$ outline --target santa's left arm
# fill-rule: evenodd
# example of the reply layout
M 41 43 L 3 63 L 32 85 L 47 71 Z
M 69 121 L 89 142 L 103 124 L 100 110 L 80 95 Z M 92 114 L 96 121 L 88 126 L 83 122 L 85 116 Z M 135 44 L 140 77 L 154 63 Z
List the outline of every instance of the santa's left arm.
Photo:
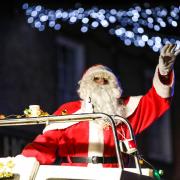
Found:
M 159 59 L 159 63 L 156 69 L 155 74 L 153 80 L 153 86 L 144 96 L 143 95 L 139 101 L 135 110 L 128 118 L 131 124 L 135 134 L 137 134 L 141 132 L 148 127 L 157 119 L 161 116 L 169 109 L 171 101 L 174 91 L 174 72 L 173 67 L 176 57 L 180 52 L 180 49 L 176 50 L 175 51 L 176 46 L 174 45 L 168 44 L 163 47 L 161 51 Z

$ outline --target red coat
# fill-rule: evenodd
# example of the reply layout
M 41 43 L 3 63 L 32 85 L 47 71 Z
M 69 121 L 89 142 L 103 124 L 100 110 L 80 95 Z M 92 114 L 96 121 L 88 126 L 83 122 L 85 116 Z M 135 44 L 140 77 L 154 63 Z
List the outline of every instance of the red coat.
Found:
M 25 156 L 31 156 L 36 157 L 38 161 L 42 164 L 51 164 L 55 161 L 56 157 L 73 157 L 71 156 L 86 157 L 91 155 L 106 156 L 115 156 L 116 154 L 114 145 L 114 141 L 111 128 L 100 130 L 95 125 L 88 122 L 81 122 L 75 123 L 71 125 L 61 125 L 61 123 L 47 126 L 44 131 L 42 135 L 38 135 L 33 142 L 29 144 L 23 149 L 22 154 Z M 129 97 L 123 100 L 126 106 L 127 118 L 130 123 L 134 131 L 135 135 L 139 134 L 148 127 L 166 111 L 167 111 L 170 106 L 171 97 L 173 92 L 173 82 L 168 86 L 161 83 L 158 78 L 156 73 L 153 83 L 153 87 L 143 96 Z M 81 108 L 81 101 L 76 101 L 74 102 L 70 102 L 63 105 L 58 108 L 54 115 L 61 115 L 64 113 L 70 114 L 77 113 Z M 120 124 L 116 126 L 118 131 L 122 133 L 122 128 L 127 137 L 128 132 L 125 125 Z M 63 165 L 74 165 L 85 166 L 88 164 L 68 163 L 63 163 Z M 100 152 L 96 153 L 93 149 L 96 149 L 96 143 L 101 145 L 98 147 Z M 116 164 L 105 164 L 104 167 L 116 167 Z M 161 91 L 162 86 L 168 90 Z M 118 133 L 119 139 L 123 139 L 122 138 Z M 94 143 L 95 145 L 89 145 Z

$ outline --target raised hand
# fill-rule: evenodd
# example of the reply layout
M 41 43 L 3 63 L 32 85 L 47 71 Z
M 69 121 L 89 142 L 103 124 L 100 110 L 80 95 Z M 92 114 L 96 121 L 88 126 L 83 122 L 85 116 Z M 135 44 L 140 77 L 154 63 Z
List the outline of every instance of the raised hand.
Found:
M 172 69 L 174 65 L 175 60 L 178 54 L 180 54 L 180 48 L 178 48 L 177 50 L 176 45 L 172 44 L 166 44 L 161 50 L 161 52 L 159 58 L 159 71 L 161 75 L 167 75 Z

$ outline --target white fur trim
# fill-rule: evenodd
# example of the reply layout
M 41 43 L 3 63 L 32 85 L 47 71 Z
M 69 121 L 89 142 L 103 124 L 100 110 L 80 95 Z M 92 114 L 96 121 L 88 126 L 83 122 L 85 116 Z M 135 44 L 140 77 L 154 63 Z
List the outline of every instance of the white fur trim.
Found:
M 126 118 L 133 114 L 137 107 L 142 97 L 143 96 L 131 96 L 125 108 L 125 114 Z
M 67 122 L 63 123 L 65 122 L 61 123 L 53 123 L 48 125 L 44 128 L 43 133 L 44 133 L 50 130 L 64 129 L 73 125 L 79 123 L 78 121 L 76 122 Z M 74 113 L 72 114 L 81 114 L 82 112 L 82 110 L 80 109 Z
M 53 123 L 48 125 L 44 128 L 43 133 L 47 132 L 46 131 L 58 129 L 64 129 L 75 124 L 79 123 L 78 120 L 77 122 L 73 122 L 57 123 Z M 74 113 L 72 114 L 76 114 L 89 113 L 93 113 L 93 107 L 91 103 L 87 101 L 81 103 L 81 109 L 80 109 Z M 82 108 L 82 103 L 85 103 L 85 106 L 83 107 Z
M 79 122 L 67 122 L 65 123 L 54 123 L 49 125 L 44 128 L 43 133 L 44 133 L 51 130 L 64 129 L 77 123 Z
M 153 84 L 156 91 L 158 95 L 162 97 L 163 98 L 167 98 L 173 96 L 174 90 L 174 71 L 171 73 L 173 73 L 172 78 L 172 82 L 168 85 L 163 84 L 160 80 L 158 72 L 158 67 L 157 65 L 155 72 L 155 74 L 153 80 Z
M 94 109 L 93 111 L 93 106 L 91 102 L 89 101 L 91 101 L 90 97 L 87 97 L 85 101 L 82 101 L 81 106 L 82 111 L 85 113 L 93 113 Z
M 125 114 L 126 118 L 130 116 L 136 109 L 142 96 L 131 96 L 126 106 L 125 107 Z M 65 123 L 53 123 L 48 125 L 44 128 L 43 133 L 44 133 L 50 130 L 64 129 L 80 122 L 67 122 Z M 79 109 L 79 110 L 72 114 L 76 114 L 87 113 L 86 110 Z
M 116 76 L 115 75 L 111 70 L 111 69 L 105 66 L 101 65 L 97 65 L 90 67 L 85 73 L 82 78 L 82 80 L 88 80 L 92 78 L 92 75 L 94 78 L 94 75 L 102 75 L 102 73 L 104 78 L 104 75 L 111 77 L 113 79 L 117 80 Z
M 89 121 L 89 142 L 88 153 L 88 157 L 97 156 L 103 157 L 101 156 L 103 156 L 104 146 L 104 139 L 103 128 L 98 124 L 92 121 Z M 90 163 L 89 162 L 88 167 L 91 166 L 96 167 L 94 166 L 102 167 L 102 164 L 94 164 Z

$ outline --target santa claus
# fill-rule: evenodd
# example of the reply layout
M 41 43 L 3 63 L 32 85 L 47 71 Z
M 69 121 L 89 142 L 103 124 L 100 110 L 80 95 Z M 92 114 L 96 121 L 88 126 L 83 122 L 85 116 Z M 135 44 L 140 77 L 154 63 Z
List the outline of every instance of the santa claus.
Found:
M 105 113 L 109 115 L 119 115 L 127 119 L 131 125 L 135 135 L 140 133 L 155 121 L 165 112 L 169 109 L 173 94 L 174 82 L 174 76 L 173 67 L 175 59 L 180 50 L 175 50 L 176 46 L 168 44 L 163 47 L 159 59 L 159 63 L 155 71 L 152 86 L 146 94 L 142 96 L 138 96 L 122 98 L 122 88 L 113 72 L 108 67 L 101 65 L 96 65 L 89 68 L 84 74 L 79 83 L 79 87 L 78 92 L 81 100 L 64 104 L 55 111 L 54 115 L 78 114 L 85 113 L 91 113 L 98 112 Z M 117 163 L 115 147 L 111 125 L 104 119 L 98 119 L 94 121 L 89 121 L 65 123 L 56 123 L 47 125 L 42 134 L 36 137 L 34 141 L 26 146 L 22 151 L 22 155 L 29 157 L 33 156 L 42 164 L 53 164 L 58 156 L 60 160 L 59 164 L 63 165 L 86 166 L 117 167 Z M 115 120 L 115 123 L 119 140 L 123 140 L 129 137 L 128 130 L 126 126 L 118 120 Z

